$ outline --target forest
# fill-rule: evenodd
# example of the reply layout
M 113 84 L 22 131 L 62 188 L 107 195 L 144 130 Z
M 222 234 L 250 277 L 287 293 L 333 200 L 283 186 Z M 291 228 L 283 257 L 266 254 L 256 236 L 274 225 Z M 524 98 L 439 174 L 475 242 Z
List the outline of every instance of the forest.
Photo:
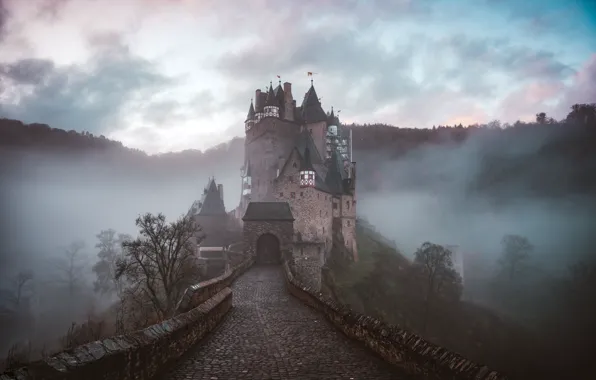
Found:
M 336 297 L 357 310 L 405 327 L 439 344 L 522 379 L 538 373 L 542 378 L 582 377 L 595 371 L 588 353 L 595 351 L 596 333 L 592 320 L 596 319 L 596 267 L 590 215 L 596 208 L 596 104 L 574 104 L 566 118 L 558 121 L 538 112 L 535 122 L 506 124 L 496 121 L 483 125 L 434 126 L 428 129 L 409 129 L 380 124 L 346 125 L 353 133 L 359 197 L 358 245 L 360 261 L 352 264 L 333 263 L 332 288 Z M 226 184 L 227 209 L 234 208 L 244 141 L 240 137 L 205 151 L 193 150 L 151 156 L 104 137 L 0 118 L 0 203 L 9 211 L 2 215 L 0 319 L 5 369 L 69 347 L 125 331 L 137 329 L 169 316 L 183 288 L 196 281 L 184 242 L 174 248 L 181 260 L 171 264 L 177 275 L 170 279 L 154 278 L 142 271 L 141 253 L 146 249 L 141 236 L 170 228 L 186 235 L 198 228 L 181 217 L 193 201 L 171 191 L 182 186 L 186 194 L 199 196 L 201 183 L 186 178 L 213 173 L 231 179 Z M 464 278 L 454 271 L 453 253 L 446 244 L 453 242 L 479 254 L 466 261 Z M 87 219 L 98 219 L 92 226 L 76 229 Z M 167 220 L 160 210 L 172 203 Z M 34 197 L 43 200 L 28 208 L 26 204 Z M 61 229 L 58 214 L 68 211 Z M 170 289 L 163 294 L 151 291 L 151 287 Z M 131 288 L 143 278 L 145 288 Z M 18 213 L 28 214 L 24 221 L 17 221 Z M 414 233 L 407 229 L 409 225 L 421 226 Z M 468 235 L 468 231 L 481 226 L 486 227 Z M 166 183 L 172 187 L 159 188 L 156 183 Z M 157 194 L 144 200 L 144 193 Z M 569 353 L 563 361 L 560 351 Z

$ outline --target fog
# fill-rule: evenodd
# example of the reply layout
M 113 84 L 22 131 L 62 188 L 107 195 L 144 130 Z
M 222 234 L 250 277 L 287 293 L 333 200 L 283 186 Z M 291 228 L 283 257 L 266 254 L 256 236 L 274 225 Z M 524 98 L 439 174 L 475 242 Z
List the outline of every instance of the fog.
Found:
M 514 139 L 499 132 L 477 133 L 462 144 L 427 145 L 409 152 L 398 160 L 388 160 L 380 154 L 361 154 L 355 158 L 368 167 L 379 167 L 379 191 L 375 193 L 359 193 L 358 214 L 373 224 L 382 234 L 395 241 L 400 251 L 409 258 L 425 240 L 444 245 L 458 245 L 463 253 L 484 265 L 483 277 L 492 275 L 496 269 L 494 265 L 502 251 L 501 240 L 506 233 L 526 236 L 534 246 L 533 266 L 552 275 L 568 275 L 568 266 L 593 254 L 596 207 L 595 196 L 578 191 L 568 184 L 570 173 L 596 167 L 594 162 L 582 161 L 582 168 L 564 156 L 551 154 L 538 160 L 536 155 L 547 144 L 551 144 L 561 137 L 559 132 L 533 129 L 529 135 L 518 134 Z M 503 162 L 514 160 L 533 163 L 527 167 L 514 166 L 505 175 L 483 187 L 479 184 L 487 179 L 486 157 Z M 555 178 L 555 182 L 541 181 L 541 176 Z M 468 283 L 463 295 L 473 291 Z M 586 172 L 578 172 L 578 177 L 587 176 Z
M 135 236 L 138 232 L 134 223 L 137 216 L 145 212 L 164 213 L 169 221 L 186 214 L 194 200 L 200 198 L 210 176 L 215 175 L 217 183 L 223 183 L 226 208 L 231 211 L 238 202 L 238 191 L 232 191 L 239 186 L 239 172 L 221 171 L 216 167 L 205 168 L 197 167 L 193 173 L 138 173 L 133 166 L 128 174 L 126 168 L 115 171 L 96 157 L 79 158 L 75 160 L 51 156 L 29 155 L 19 161 L 19 171 L 3 178 L 2 185 L 3 200 L 7 205 L 5 212 L 5 226 L 10 229 L 11 235 L 4 247 L 9 254 L 7 258 L 10 263 L 3 270 L 16 266 L 37 269 L 40 260 L 75 240 L 84 240 L 87 244 L 87 251 L 95 253 L 96 234 L 105 229 L 111 228 L 120 233 L 125 233 Z M 222 164 L 223 170 L 228 169 Z
M 139 233 L 134 220 L 141 214 L 163 212 L 169 222 L 187 213 L 193 202 L 200 198 L 210 176 L 215 175 L 217 183 L 223 183 L 226 208 L 232 210 L 238 202 L 239 170 L 241 161 L 242 152 L 229 156 L 230 162 L 220 162 L 216 165 L 198 165 L 191 173 L 184 169 L 147 171 L 125 160 L 117 162 L 105 156 L 83 155 L 70 156 L 20 152 L 2 155 L 4 165 L 0 187 L 2 214 L 0 256 L 0 290 L 0 311 L 11 308 L 9 299 L 15 288 L 13 280 L 18 272 L 32 271 L 34 277 L 27 289 L 31 311 L 35 321 L 33 331 L 31 325 L 4 327 L 2 332 L 11 336 L 2 336 L 0 349 L 4 352 L 12 343 L 30 339 L 36 344 L 48 343 L 49 348 L 61 336 L 65 334 L 72 322 L 81 323 L 89 313 L 102 313 L 114 299 L 93 293 L 93 281 L 97 278 L 91 269 L 97 260 L 96 235 L 102 230 L 111 229 L 134 236 Z M 69 294 L 64 283 L 64 271 L 65 249 L 75 241 L 85 242 L 76 264 L 81 266 L 83 278 L 78 282 L 76 298 Z
M 533 264 L 554 275 L 565 275 L 568 265 L 591 253 L 596 205 L 593 197 L 566 189 L 553 197 L 535 189 L 535 174 L 563 175 L 577 169 L 564 156 L 553 156 L 502 180 L 481 187 L 487 172 L 485 161 L 487 157 L 504 161 L 520 158 L 531 158 L 545 145 L 559 137 L 551 132 L 534 133 L 530 136 L 513 139 L 492 133 L 478 133 L 462 144 L 427 145 L 414 149 L 398 160 L 389 160 L 385 155 L 355 151 L 360 181 L 367 171 L 379 170 L 378 190 L 370 190 L 368 184 L 358 182 L 358 215 L 367 218 L 384 236 L 396 241 L 399 250 L 409 258 L 424 241 L 448 245 L 459 245 L 463 252 L 476 255 L 484 265 L 482 276 L 490 277 L 501 249 L 501 239 L 506 233 L 526 236 L 535 247 Z M 109 228 L 136 237 L 135 217 L 146 212 L 163 212 L 170 221 L 186 213 L 194 201 L 200 198 L 210 176 L 215 175 L 217 182 L 223 184 L 226 209 L 231 210 L 238 204 L 240 187 L 239 169 L 244 153 L 237 149 L 211 161 L 206 160 L 174 170 L 161 168 L 146 170 L 126 162 L 93 155 L 61 156 L 53 154 L 23 153 L 5 158 L 0 191 L 2 206 L 0 287 L 9 287 L 11 278 L 19 271 L 30 270 L 34 272 L 36 302 L 32 306 L 34 316 L 46 315 L 42 329 L 51 329 L 53 338 L 63 335 L 71 322 L 81 320 L 89 309 L 100 310 L 110 304 L 93 293 L 91 284 L 95 278 L 90 268 L 96 260 L 96 233 Z M 85 283 L 74 308 L 65 293 L 52 288 L 52 279 L 56 277 L 55 260 L 63 256 L 65 247 L 74 241 L 84 241 Z M 467 283 L 463 295 L 481 302 L 483 296 L 474 291 L 474 283 Z M 19 339 L 28 338 L 23 331 Z

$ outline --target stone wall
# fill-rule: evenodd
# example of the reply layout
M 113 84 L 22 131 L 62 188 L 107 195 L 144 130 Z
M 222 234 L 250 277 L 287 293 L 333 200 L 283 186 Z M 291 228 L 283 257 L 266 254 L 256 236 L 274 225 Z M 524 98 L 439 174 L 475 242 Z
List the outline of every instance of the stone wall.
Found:
M 274 197 L 279 201 L 286 201 L 290 206 L 293 215 L 295 219 L 294 226 L 295 232 L 300 232 L 303 240 L 308 241 L 331 242 L 331 224 L 332 212 L 331 195 L 310 187 L 304 188 L 300 188 L 299 165 L 295 150 L 283 173 L 276 181 Z M 296 162 L 296 168 L 293 167 Z
M 125 336 L 117 336 L 83 345 L 37 362 L 32 363 L 26 367 L 0 375 L 0 380 L 73 380 L 77 379 L 94 380 L 118 379 L 123 380 L 149 380 L 155 377 L 162 369 L 167 368 L 215 327 L 232 306 L 232 290 L 226 287 L 194 309 L 163 322 Z
M 188 289 L 177 308 L 176 316 L 160 323 L 126 335 L 116 336 L 82 345 L 28 365 L 17 370 L 0 374 L 0 380 L 74 380 L 78 379 L 93 380 L 151 380 L 162 370 L 168 367 L 199 341 L 219 323 L 232 306 L 232 292 L 229 285 L 252 265 L 253 261 L 249 258 L 220 277 L 201 283 Z
M 176 308 L 176 314 L 183 313 L 195 308 L 218 293 L 222 290 L 230 285 L 234 280 L 248 269 L 253 263 L 252 257 L 250 257 L 238 265 L 233 267 L 222 275 L 218 277 L 199 283 L 188 288 L 179 302 Z
M 256 258 L 256 247 L 258 238 L 265 233 L 269 233 L 275 235 L 279 240 L 282 259 L 292 254 L 293 226 L 293 221 L 245 221 L 244 224 L 243 241 L 245 249 L 246 255 L 253 258 Z
M 295 267 L 295 272 L 300 281 L 313 289 L 319 290 L 321 287 L 321 269 L 324 262 L 325 248 L 323 244 L 303 242 L 294 242 L 294 249 L 293 260 Z
M 289 266 L 284 263 L 288 289 L 290 293 L 308 305 L 319 311 L 339 329 L 351 338 L 360 341 L 390 363 L 403 369 L 409 373 L 423 376 L 428 379 L 446 379 L 507 380 L 506 376 L 491 370 L 485 366 L 474 363 L 455 353 L 435 345 L 414 334 L 371 317 L 356 313 L 346 307 L 324 296 L 317 291 L 301 283 L 292 273 Z

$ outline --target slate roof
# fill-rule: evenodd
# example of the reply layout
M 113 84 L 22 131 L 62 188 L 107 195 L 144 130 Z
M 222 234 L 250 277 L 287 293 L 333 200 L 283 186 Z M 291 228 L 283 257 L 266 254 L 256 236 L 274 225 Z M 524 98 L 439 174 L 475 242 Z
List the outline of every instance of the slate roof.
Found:
M 338 126 L 340 125 L 339 119 L 334 113 L 333 107 L 332 106 L 331 111 L 327 118 L 327 125 L 329 126 L 333 125 Z
M 310 156 L 310 151 L 308 147 L 305 147 L 304 153 L 301 157 L 300 162 L 300 171 L 315 171 L 315 170 L 312 164 Z
M 308 148 L 310 155 L 311 162 L 314 164 L 321 163 L 323 162 L 322 158 L 316 147 L 311 135 L 306 128 L 298 135 L 296 140 L 295 145 L 299 152 L 304 158 L 305 154 L 305 150 Z
M 314 88 L 314 85 L 311 84 L 311 86 L 304 98 L 301 108 L 301 112 L 302 120 L 306 123 L 311 123 L 323 121 L 327 121 L 328 118 L 322 107 L 317 94 Z
M 284 104 L 285 94 L 280 82 L 276 88 L 275 88 L 274 92 L 276 96 L 280 106 Z
M 340 162 L 339 157 L 335 149 L 334 149 L 330 160 L 329 167 L 326 178 L 325 179 L 325 183 L 329 189 L 333 194 L 344 194 L 345 192 L 343 177 L 341 170 L 342 167 Z
M 286 202 L 250 202 L 242 219 L 244 221 L 293 221 L 295 220 L 292 214 L 289 204 Z
M 204 198 L 200 209 L 197 215 L 203 216 L 226 215 L 225 206 L 223 201 L 217 188 L 214 177 L 212 178 L 204 195 Z
M 246 120 L 245 121 L 253 120 L 255 116 L 255 110 L 253 105 L 253 101 L 251 99 L 251 102 L 247 116 Z
M 271 83 L 268 91 L 265 105 L 268 106 L 275 106 L 279 107 L 280 106 L 277 98 L 274 92 Z

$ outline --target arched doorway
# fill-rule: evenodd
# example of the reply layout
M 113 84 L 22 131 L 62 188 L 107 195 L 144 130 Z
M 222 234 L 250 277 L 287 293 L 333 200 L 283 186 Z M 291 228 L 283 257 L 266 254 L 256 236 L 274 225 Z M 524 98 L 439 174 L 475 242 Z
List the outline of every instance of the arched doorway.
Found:
M 257 263 L 264 264 L 277 264 L 281 262 L 281 256 L 280 243 L 276 236 L 272 234 L 267 233 L 260 236 L 257 241 L 256 254 L 256 259 Z

